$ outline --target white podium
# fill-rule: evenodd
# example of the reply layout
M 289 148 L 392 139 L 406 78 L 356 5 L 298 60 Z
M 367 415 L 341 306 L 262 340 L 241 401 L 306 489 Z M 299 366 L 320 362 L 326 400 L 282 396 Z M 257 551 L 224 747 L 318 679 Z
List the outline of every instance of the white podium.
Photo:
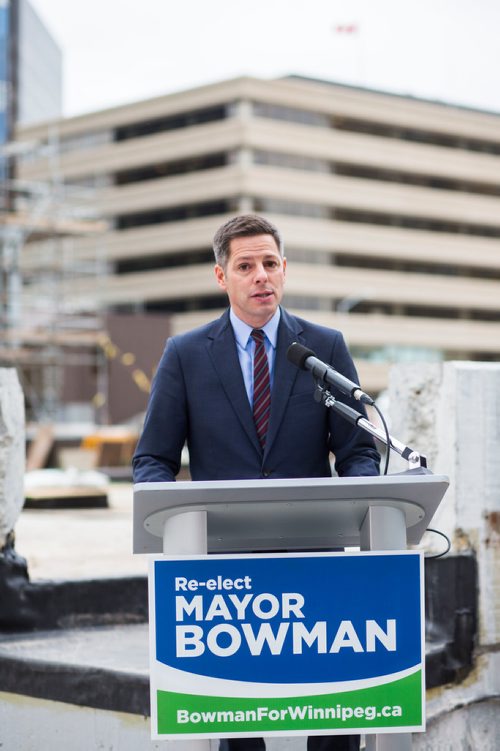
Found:
M 141 483 L 134 486 L 134 554 L 194 555 L 207 553 L 282 552 L 326 550 L 357 546 L 364 550 L 405 550 L 408 544 L 419 543 L 449 485 L 448 477 L 435 475 L 424 469 L 415 469 L 402 474 L 371 477 L 160 483 Z M 408 751 L 411 747 L 411 734 L 386 733 L 366 736 L 368 751 Z M 209 748 L 209 741 L 200 740 L 188 742 L 190 751 L 202 751 Z

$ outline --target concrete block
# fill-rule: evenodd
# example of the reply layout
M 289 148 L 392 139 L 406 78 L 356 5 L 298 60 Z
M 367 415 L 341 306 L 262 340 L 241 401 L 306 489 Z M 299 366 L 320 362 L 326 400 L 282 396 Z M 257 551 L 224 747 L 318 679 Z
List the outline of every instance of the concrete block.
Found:
M 430 469 L 435 473 L 449 475 L 450 487 L 430 526 L 445 532 L 451 539 L 453 552 L 471 552 L 477 560 L 479 585 L 478 592 L 479 630 L 474 669 L 464 682 L 432 690 L 428 695 L 427 710 L 431 719 L 428 732 L 413 744 L 415 749 L 497 749 L 500 731 L 497 719 L 500 697 L 500 363 L 449 362 L 423 366 L 395 366 L 390 377 L 391 432 L 402 441 L 428 455 Z
M 23 484 L 25 467 L 25 430 L 24 399 L 15 368 L 0 368 L 0 551 L 4 546 L 8 535 L 13 529 L 23 506 L 24 498 Z
M 391 423 L 394 436 L 428 454 L 430 470 L 450 476 L 450 487 L 431 525 L 443 530 L 452 539 L 452 549 L 456 552 L 473 551 L 477 556 L 480 584 L 480 641 L 483 645 L 500 643 L 500 363 L 450 362 L 417 367 L 398 366 L 392 370 L 390 386 Z
M 412 749 L 414 751 L 473 751 L 481 749 L 481 751 L 497 751 L 500 737 L 500 699 L 479 700 L 468 707 L 462 707 L 440 717 L 430 724 L 425 735 L 414 735 Z
M 442 363 L 423 364 L 403 364 L 395 366 L 391 369 L 389 377 L 389 392 L 390 408 L 389 421 L 391 434 L 405 444 L 427 456 L 429 467 L 436 473 L 434 466 L 439 449 L 438 444 L 439 437 L 436 428 L 436 411 L 441 395 Z M 407 462 L 392 452 L 390 463 L 390 472 L 402 471 L 408 468 Z

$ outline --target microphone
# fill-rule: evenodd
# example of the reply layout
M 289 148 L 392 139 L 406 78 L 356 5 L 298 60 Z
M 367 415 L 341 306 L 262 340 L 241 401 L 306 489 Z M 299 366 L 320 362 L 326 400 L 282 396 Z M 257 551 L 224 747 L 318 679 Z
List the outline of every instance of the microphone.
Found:
M 316 357 L 314 352 L 297 342 L 293 342 L 287 350 L 287 359 L 299 368 L 305 370 L 310 370 L 315 378 L 319 379 L 336 387 L 343 393 L 365 404 L 374 405 L 374 400 L 360 389 L 359 385 L 344 376 L 329 365 L 323 362 Z

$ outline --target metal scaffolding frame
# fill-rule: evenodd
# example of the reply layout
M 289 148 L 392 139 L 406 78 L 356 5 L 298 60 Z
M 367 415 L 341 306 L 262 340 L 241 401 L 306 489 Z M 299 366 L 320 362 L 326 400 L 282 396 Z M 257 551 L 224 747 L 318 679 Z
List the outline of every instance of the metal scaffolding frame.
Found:
M 16 366 L 25 390 L 29 417 L 36 421 L 61 419 L 62 392 L 65 367 L 91 365 L 96 371 L 96 391 L 102 388 L 106 363 L 100 343 L 103 337 L 102 311 L 96 301 L 88 300 L 85 309 L 65 292 L 65 282 L 90 277 L 98 284 L 105 284 L 107 271 L 105 248 L 102 237 L 107 227 L 97 213 L 94 193 L 91 189 L 63 184 L 59 170 L 59 146 L 57 134 L 49 130 L 45 143 L 8 143 L 0 157 L 8 163 L 8 173 L 13 173 L 11 159 L 42 155 L 49 160 L 51 178 L 43 183 L 6 179 L 3 188 L 4 193 L 0 215 L 0 327 L 3 333 L 0 339 L 0 365 Z M 79 256 L 76 244 L 80 237 L 94 237 L 93 251 Z M 101 413 L 101 421 L 105 422 L 106 415 Z

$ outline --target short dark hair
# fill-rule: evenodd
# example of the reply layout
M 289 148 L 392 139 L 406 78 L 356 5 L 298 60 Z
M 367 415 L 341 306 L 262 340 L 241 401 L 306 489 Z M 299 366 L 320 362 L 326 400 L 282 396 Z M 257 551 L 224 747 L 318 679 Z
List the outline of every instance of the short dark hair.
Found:
M 280 254 L 283 255 L 283 244 L 281 236 L 277 228 L 272 223 L 260 216 L 251 214 L 237 216 L 229 220 L 217 230 L 213 240 L 213 247 L 216 263 L 223 268 L 226 268 L 230 253 L 230 244 L 233 239 L 239 237 L 250 237 L 260 235 L 271 235 L 275 241 Z

